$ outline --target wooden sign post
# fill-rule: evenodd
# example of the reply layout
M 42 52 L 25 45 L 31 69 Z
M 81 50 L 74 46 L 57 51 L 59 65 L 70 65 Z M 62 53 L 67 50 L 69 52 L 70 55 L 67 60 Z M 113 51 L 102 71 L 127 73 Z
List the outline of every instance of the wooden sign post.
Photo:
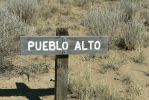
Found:
M 55 100 L 67 100 L 67 89 L 68 73 L 68 55 L 56 55 L 55 62 Z M 56 36 L 68 36 L 68 30 L 64 28 L 58 28 L 56 31 Z
M 105 53 L 108 49 L 108 37 L 94 36 L 81 37 L 69 36 L 68 31 L 66 28 L 58 28 L 56 31 L 56 36 L 50 36 L 42 37 L 44 36 L 39 36 L 33 37 L 35 36 L 28 37 L 24 37 L 26 36 L 21 37 L 21 54 L 24 55 L 56 55 L 55 60 L 55 100 L 67 100 L 67 91 L 68 73 L 68 59 L 70 54 L 90 54 L 101 53 Z

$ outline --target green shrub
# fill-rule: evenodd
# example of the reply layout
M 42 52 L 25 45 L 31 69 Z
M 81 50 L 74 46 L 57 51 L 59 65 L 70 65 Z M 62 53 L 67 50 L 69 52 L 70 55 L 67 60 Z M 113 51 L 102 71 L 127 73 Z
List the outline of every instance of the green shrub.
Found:
M 29 23 L 34 22 L 32 21 L 36 18 L 36 14 L 40 7 L 39 6 L 39 0 L 8 0 L 7 3 L 7 4 L 9 11 L 16 15 L 20 17 L 24 22 Z

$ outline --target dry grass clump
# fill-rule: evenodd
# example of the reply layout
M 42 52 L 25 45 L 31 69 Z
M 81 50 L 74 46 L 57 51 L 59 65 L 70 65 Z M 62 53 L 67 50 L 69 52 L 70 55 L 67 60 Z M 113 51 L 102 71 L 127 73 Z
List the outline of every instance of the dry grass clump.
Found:
M 149 77 L 149 72 L 144 72 L 145 75 Z
M 100 72 L 104 74 L 105 73 L 109 70 L 114 70 L 115 71 L 119 70 L 122 65 L 124 62 L 124 60 L 119 57 L 115 55 L 113 56 L 109 56 L 109 58 L 107 58 L 105 62 L 102 66 L 103 66 L 100 71 Z
M 133 58 L 133 61 L 140 64 L 146 64 L 147 63 L 146 59 L 147 61 L 147 56 L 146 56 L 144 51 L 140 50 L 136 50 Z
M 141 90 L 142 91 L 141 87 L 138 85 L 134 83 L 134 84 L 127 85 L 129 86 L 127 87 L 126 91 L 128 94 L 130 99 L 131 98 L 135 99 L 135 97 L 141 95 L 142 94 Z
M 78 74 L 79 76 L 74 78 L 70 78 L 69 85 L 69 92 L 73 95 L 72 98 L 77 98 L 79 100 L 100 100 L 98 99 L 105 100 L 122 100 L 120 96 L 116 91 L 112 90 L 109 89 L 108 86 L 104 85 L 100 84 L 102 85 L 94 85 L 93 80 L 92 82 L 91 77 L 89 73 L 87 72 L 83 72 L 85 73 Z
M 11 13 L 15 14 L 15 15 L 20 17 L 22 21 L 27 22 L 25 23 L 30 23 L 34 22 L 33 19 L 34 21 L 37 15 L 36 14 L 38 11 L 40 7 L 39 2 L 39 0 L 8 0 L 7 3 L 8 8 Z
M 143 91 L 142 92 L 143 88 L 142 89 L 141 85 L 139 85 L 136 81 L 134 77 L 132 77 L 132 74 L 131 76 L 128 72 L 127 74 L 122 75 L 120 74 L 116 74 L 120 76 L 119 78 L 115 78 L 115 79 L 120 80 L 123 84 L 123 85 L 125 88 L 125 94 L 124 92 L 125 97 L 124 95 L 125 98 L 122 99 L 127 100 L 136 100 L 136 97 L 141 95 Z
M 136 96 L 138 96 L 142 94 L 142 90 L 141 86 L 137 84 L 134 80 L 134 78 L 133 78 L 129 75 L 125 75 L 123 76 L 121 81 L 126 85 L 126 88 L 127 98 L 131 100 L 135 100 Z
M 31 63 L 33 64 L 29 64 L 26 66 L 15 66 L 17 67 L 13 68 L 13 71 L 9 74 L 12 74 L 14 76 L 23 76 L 23 74 L 26 78 L 27 76 L 27 79 L 29 82 L 31 77 L 35 77 L 37 74 L 48 73 L 48 65 L 45 63 L 41 63 L 37 64 Z
M 59 13 L 61 13 L 59 12 L 63 9 L 61 5 L 62 5 L 59 1 L 55 0 L 50 0 L 52 1 L 46 2 L 44 1 L 42 4 L 40 15 L 42 17 L 45 19 L 51 18 L 54 14 Z

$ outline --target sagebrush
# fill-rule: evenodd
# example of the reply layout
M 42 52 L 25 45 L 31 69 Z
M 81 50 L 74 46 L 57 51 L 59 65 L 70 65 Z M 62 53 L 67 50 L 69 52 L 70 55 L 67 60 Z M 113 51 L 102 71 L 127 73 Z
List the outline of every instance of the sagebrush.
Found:
M 4 58 L 5 56 L 9 56 L 17 52 L 18 50 L 19 37 L 22 35 L 26 34 L 28 31 L 27 25 L 22 22 L 21 22 L 19 17 L 14 15 L 15 14 L 10 13 L 8 9 L 6 7 L 2 6 L 0 6 L 0 64 L 1 66 L 5 65 Z
M 8 8 L 10 12 L 20 17 L 24 22 L 28 23 L 32 23 L 36 17 L 37 15 L 36 14 L 38 11 L 40 7 L 40 5 L 39 0 L 8 0 L 7 3 Z
M 134 50 L 138 48 L 139 47 L 143 47 L 144 39 L 144 35 L 145 29 L 143 25 L 143 24 L 136 20 L 135 20 L 128 22 L 128 24 L 124 29 L 123 37 L 125 42 L 125 46 L 127 50 Z

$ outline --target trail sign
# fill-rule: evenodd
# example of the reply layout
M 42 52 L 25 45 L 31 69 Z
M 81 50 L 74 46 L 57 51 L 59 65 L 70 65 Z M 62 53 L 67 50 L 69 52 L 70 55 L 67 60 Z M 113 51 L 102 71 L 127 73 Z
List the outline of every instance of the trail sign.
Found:
M 68 84 L 67 86 L 68 76 L 68 62 L 69 54 L 90 54 L 101 53 L 105 53 L 108 49 L 108 37 L 91 36 L 85 37 L 77 37 L 69 36 L 67 28 L 57 28 L 56 32 L 56 36 L 42 37 L 44 36 L 34 37 L 21 37 L 21 54 L 24 55 L 56 55 L 55 58 L 55 100 L 67 100 L 67 90 Z
M 48 37 L 21 37 L 21 54 L 26 55 L 59 55 L 76 54 L 88 54 L 103 53 L 107 51 L 108 45 L 108 37 L 90 36 L 86 37 L 82 37 L 64 36 L 50 36 Z

